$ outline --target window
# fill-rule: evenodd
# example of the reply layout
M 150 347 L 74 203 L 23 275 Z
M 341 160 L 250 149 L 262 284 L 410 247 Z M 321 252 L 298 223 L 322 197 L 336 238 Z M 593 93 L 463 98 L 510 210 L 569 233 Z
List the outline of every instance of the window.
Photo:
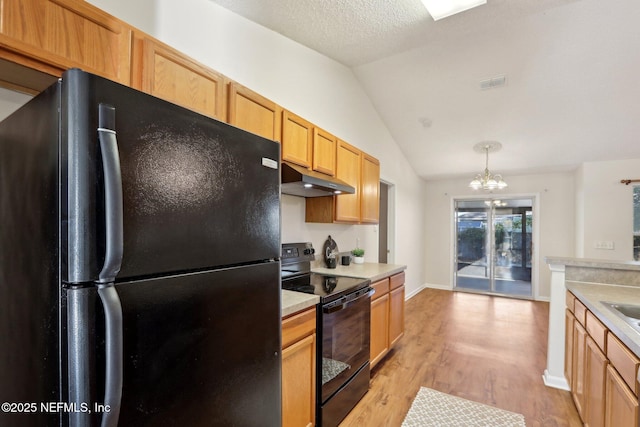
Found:
M 634 260 L 640 261 L 640 186 L 634 186 L 633 191 L 633 222 L 634 226 L 633 233 L 633 252 Z

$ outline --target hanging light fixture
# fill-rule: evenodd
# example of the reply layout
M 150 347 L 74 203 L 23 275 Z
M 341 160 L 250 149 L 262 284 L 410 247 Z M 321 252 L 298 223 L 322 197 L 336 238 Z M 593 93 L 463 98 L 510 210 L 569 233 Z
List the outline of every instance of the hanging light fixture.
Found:
M 502 148 L 502 144 L 496 141 L 489 141 L 485 142 L 480 142 L 473 147 L 475 152 L 486 153 L 486 160 L 485 169 L 483 174 L 477 174 L 475 178 L 470 182 L 469 187 L 475 190 L 484 189 L 482 190 L 491 191 L 497 189 L 499 190 L 507 187 L 507 183 L 505 182 L 500 174 L 493 175 L 488 168 L 488 164 L 489 152 L 497 152 Z

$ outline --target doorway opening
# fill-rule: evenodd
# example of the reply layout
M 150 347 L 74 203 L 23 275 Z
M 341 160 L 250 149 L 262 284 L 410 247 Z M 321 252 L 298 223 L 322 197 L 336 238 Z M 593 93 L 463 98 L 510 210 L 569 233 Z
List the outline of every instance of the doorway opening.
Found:
M 379 222 L 377 226 L 378 236 L 378 263 L 394 263 L 395 255 L 395 249 L 394 245 L 395 239 L 395 185 L 384 181 L 380 181 L 379 192 Z
M 533 299 L 532 274 L 534 200 L 530 198 L 486 198 L 488 199 L 455 200 L 455 245 L 454 290 L 474 292 Z

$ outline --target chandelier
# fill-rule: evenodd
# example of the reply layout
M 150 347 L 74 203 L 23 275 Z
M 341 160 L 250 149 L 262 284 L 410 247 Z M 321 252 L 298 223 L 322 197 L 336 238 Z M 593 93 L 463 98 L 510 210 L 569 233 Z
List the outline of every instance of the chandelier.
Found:
M 473 148 L 477 152 L 486 154 L 486 160 L 485 169 L 483 174 L 477 174 L 474 179 L 470 182 L 469 187 L 475 190 L 483 189 L 484 190 L 489 191 L 497 189 L 499 190 L 507 187 L 507 183 L 505 182 L 500 174 L 493 175 L 489 170 L 488 165 L 489 152 L 494 152 L 499 151 L 502 147 L 501 143 L 494 141 L 490 141 L 486 142 L 481 142 L 476 144 Z

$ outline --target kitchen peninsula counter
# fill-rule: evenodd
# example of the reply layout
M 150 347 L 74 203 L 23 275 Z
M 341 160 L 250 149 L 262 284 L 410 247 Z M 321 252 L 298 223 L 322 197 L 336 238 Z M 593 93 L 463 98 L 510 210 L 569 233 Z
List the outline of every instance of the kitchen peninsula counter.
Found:
M 601 302 L 640 305 L 640 287 L 635 286 L 615 285 L 567 281 L 566 288 L 570 291 L 617 337 L 637 356 L 640 357 L 640 333 L 636 332 L 633 328 Z
M 547 368 L 543 377 L 547 386 L 569 389 L 564 375 L 565 310 L 566 306 L 565 296 L 567 290 L 571 291 L 595 316 L 635 354 L 640 357 L 640 334 L 601 302 L 640 304 L 640 262 L 560 257 L 546 257 L 545 260 L 551 271 L 551 294 L 549 318 L 549 339 L 547 355 Z
M 311 271 L 318 274 L 368 279 L 374 282 L 404 271 L 406 269 L 406 265 L 387 264 L 379 263 L 369 263 L 357 264 L 351 263 L 349 266 L 339 265 L 332 269 L 324 267 L 312 267 Z

